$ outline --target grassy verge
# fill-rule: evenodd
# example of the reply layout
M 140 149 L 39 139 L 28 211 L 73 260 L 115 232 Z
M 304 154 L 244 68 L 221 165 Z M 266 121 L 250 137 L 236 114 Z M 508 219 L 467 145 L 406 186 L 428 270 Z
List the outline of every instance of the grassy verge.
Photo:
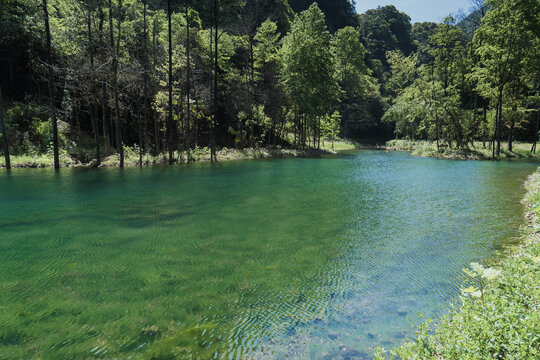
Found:
M 306 157 L 332 153 L 326 150 L 308 149 L 303 150 L 299 149 L 269 149 L 265 148 L 249 149 L 233 149 L 225 148 L 217 151 L 217 161 L 224 161 L 237 160 L 260 159 L 290 157 Z M 210 162 L 210 148 L 193 149 L 189 152 L 175 152 L 174 157 L 176 163 L 198 162 Z M 168 160 L 167 155 L 163 154 L 155 156 L 146 153 L 143 157 L 143 165 L 167 164 Z M 139 155 L 135 153 L 125 153 L 125 166 L 137 166 L 139 163 Z M 119 166 L 119 155 L 115 154 L 107 157 L 102 162 L 102 166 L 107 167 Z
M 49 154 L 27 154 L 23 155 L 12 155 L 10 158 L 11 166 L 15 168 L 35 168 L 52 167 L 54 163 L 53 155 Z M 67 155 L 60 155 L 60 163 L 62 167 L 75 166 L 78 162 Z M 0 159 L 0 168 L 5 167 L 5 161 L 3 155 Z
M 350 140 L 341 139 L 333 143 L 333 148 L 331 142 L 325 141 L 321 143 L 321 149 L 273 149 L 267 148 L 245 149 L 234 149 L 224 148 L 217 151 L 217 157 L 218 161 L 274 158 L 291 157 L 303 157 L 316 156 L 326 154 L 330 154 L 340 151 L 355 149 L 360 147 L 360 145 Z M 54 163 L 52 154 L 38 154 L 32 155 L 11 155 L 11 166 L 14 168 L 35 168 L 52 167 Z M 176 163 L 210 161 L 210 148 L 198 148 L 187 152 L 176 152 L 174 155 Z M 81 162 L 73 158 L 66 154 L 61 154 L 60 161 L 62 167 L 92 167 L 95 162 L 91 161 L 88 163 Z M 165 154 L 157 156 L 149 154 L 143 154 L 143 165 L 167 164 L 168 160 Z M 139 163 L 139 155 L 137 150 L 125 147 L 125 166 L 137 166 Z M 102 158 L 102 162 L 101 166 L 108 167 L 119 166 L 119 154 L 113 154 Z M 0 168 L 5 166 L 4 158 L 0 157 Z
M 471 264 L 472 270 L 463 269 L 469 275 L 469 284 L 464 285 L 461 307 L 455 308 L 434 327 L 428 322 L 421 326 L 416 333 L 416 338 L 407 342 L 399 348 L 390 351 L 378 350 L 375 359 L 540 359 L 540 173 L 540 169 L 526 182 L 527 194 L 524 201 L 528 209 L 526 215 L 527 222 L 523 229 L 523 243 L 498 264 L 497 268 L 485 268 L 479 264 Z
M 492 159 L 492 151 L 487 145 L 485 148 L 481 142 L 475 142 L 473 148 L 459 149 L 444 147 L 438 151 L 435 142 L 429 141 L 392 140 L 391 140 L 387 142 L 385 148 L 389 150 L 395 150 L 410 151 L 413 155 L 425 157 L 472 160 L 481 160 Z M 528 143 L 514 142 L 512 152 L 508 151 L 507 143 L 501 144 L 501 154 L 498 159 L 536 158 L 540 157 L 540 152 L 535 154 L 530 151 L 532 144 Z
M 340 139 L 333 142 L 326 140 L 322 139 L 321 142 L 321 149 L 329 151 L 342 151 L 358 149 L 364 147 L 361 144 L 352 140 L 346 139 Z

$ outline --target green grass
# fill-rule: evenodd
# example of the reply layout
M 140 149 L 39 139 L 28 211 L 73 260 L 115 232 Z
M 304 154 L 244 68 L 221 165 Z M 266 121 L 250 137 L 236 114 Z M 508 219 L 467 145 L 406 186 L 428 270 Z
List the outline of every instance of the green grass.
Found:
M 375 358 L 379 360 L 384 359 L 540 359 L 540 212 L 540 169 L 526 182 L 527 194 L 524 200 L 528 210 L 526 215 L 527 221 L 523 229 L 523 241 L 520 246 L 510 250 L 512 252 L 492 269 L 486 269 L 477 264 L 471 264 L 473 270 L 465 270 L 469 277 L 469 283 L 463 285 L 462 306 L 454 307 L 450 314 L 442 318 L 434 328 L 429 320 L 418 329 L 416 338 L 407 342 L 399 348 L 389 351 L 379 350 Z
M 321 145 L 320 149 L 325 151 L 332 152 L 351 150 L 358 149 L 365 147 L 369 147 L 362 144 L 356 141 L 350 139 L 342 138 L 337 139 L 333 141 L 328 139 L 322 138 L 320 144 Z M 289 143 L 293 144 L 295 139 L 293 133 L 289 133 L 285 138 Z M 311 145 L 314 142 L 312 136 L 310 139 Z
M 455 159 L 480 160 L 492 159 L 492 150 L 487 145 L 484 149 L 482 142 L 475 142 L 473 147 L 461 149 L 450 148 L 446 146 L 442 147 L 438 152 L 436 143 L 431 141 L 392 140 L 386 143 L 386 148 L 390 150 L 394 150 L 411 151 L 412 154 L 417 156 L 439 158 Z M 507 143 L 501 143 L 501 153 L 498 159 L 536 158 L 540 157 L 540 151 L 535 154 L 530 151 L 532 143 L 514 142 L 512 152 L 508 151 L 508 147 Z
M 359 148 L 360 144 L 350 140 L 344 139 L 334 141 L 332 150 L 332 142 L 327 140 L 321 142 L 321 149 L 288 149 L 278 148 L 274 149 L 266 148 L 241 149 L 223 148 L 217 151 L 217 157 L 218 161 L 273 158 L 288 157 L 304 157 L 321 154 L 321 152 L 331 152 L 349 150 Z M 37 154 L 33 155 L 11 155 L 11 166 L 15 168 L 31 168 L 52 167 L 54 163 L 52 154 Z M 202 148 L 193 149 L 188 152 L 184 151 L 174 153 L 175 162 L 180 163 L 206 161 L 210 161 L 210 149 L 206 147 Z M 137 166 L 139 163 L 139 155 L 137 149 L 126 147 L 124 152 L 125 156 L 125 166 Z M 168 163 L 167 154 L 161 154 L 157 156 L 149 154 L 143 154 L 143 164 L 147 165 L 164 164 Z M 80 162 L 66 154 L 60 156 L 61 167 L 85 166 L 89 165 Z M 109 167 L 119 166 L 119 154 L 113 154 L 102 158 L 102 166 Z M 5 162 L 3 157 L 0 158 L 0 167 L 5 167 Z
M 321 142 L 321 149 L 323 149 L 329 151 L 341 151 L 358 149 L 358 148 L 362 147 L 362 145 L 352 140 L 346 139 L 340 139 L 333 142 L 333 146 L 332 148 L 332 143 L 331 141 L 322 139 Z
M 26 167 L 33 168 L 52 167 L 54 164 L 54 160 L 52 154 L 27 154 L 25 155 L 12 155 L 10 158 L 12 168 L 13 167 Z M 77 162 L 67 155 L 61 155 L 60 160 L 61 166 L 74 166 Z M 5 167 L 5 160 L 3 156 L 0 159 L 0 167 Z

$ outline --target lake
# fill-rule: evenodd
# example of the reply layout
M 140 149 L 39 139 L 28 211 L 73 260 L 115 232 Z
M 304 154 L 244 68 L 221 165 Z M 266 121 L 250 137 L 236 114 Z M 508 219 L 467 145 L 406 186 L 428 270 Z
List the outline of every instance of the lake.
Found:
M 42 358 L 47 359 L 73 358 L 288 359 L 370 359 L 376 346 L 395 347 L 414 335 L 412 326 L 444 314 L 458 298 L 464 278 L 462 268 L 472 262 L 493 259 L 508 244 L 517 241 L 523 218 L 523 183 L 539 164 L 524 161 L 500 162 L 459 161 L 418 158 L 402 152 L 358 151 L 319 158 L 242 161 L 170 167 L 83 170 L 21 169 L 0 172 L 0 359 Z

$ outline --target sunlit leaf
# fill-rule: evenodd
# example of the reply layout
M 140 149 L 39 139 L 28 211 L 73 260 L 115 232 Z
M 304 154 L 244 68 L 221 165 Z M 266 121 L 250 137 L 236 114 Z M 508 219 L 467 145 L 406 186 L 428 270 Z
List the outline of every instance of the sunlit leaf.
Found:
M 492 280 L 499 276 L 502 272 L 503 271 L 492 268 L 485 268 L 482 274 L 483 279 L 484 278 L 490 280 Z

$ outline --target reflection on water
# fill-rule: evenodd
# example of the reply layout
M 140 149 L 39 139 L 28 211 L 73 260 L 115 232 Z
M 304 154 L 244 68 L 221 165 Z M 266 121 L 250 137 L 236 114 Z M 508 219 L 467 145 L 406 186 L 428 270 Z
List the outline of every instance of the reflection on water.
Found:
M 398 345 L 413 334 L 410 324 L 419 324 L 418 313 L 433 316 L 444 313 L 459 291 L 462 266 L 491 256 L 516 234 L 522 218 L 522 183 L 536 166 L 526 162 L 474 162 L 422 159 L 405 154 L 362 151 L 338 157 L 241 162 L 168 168 L 76 170 L 17 170 L 0 174 L 0 358 L 154 358 L 357 359 L 370 358 L 374 347 Z

